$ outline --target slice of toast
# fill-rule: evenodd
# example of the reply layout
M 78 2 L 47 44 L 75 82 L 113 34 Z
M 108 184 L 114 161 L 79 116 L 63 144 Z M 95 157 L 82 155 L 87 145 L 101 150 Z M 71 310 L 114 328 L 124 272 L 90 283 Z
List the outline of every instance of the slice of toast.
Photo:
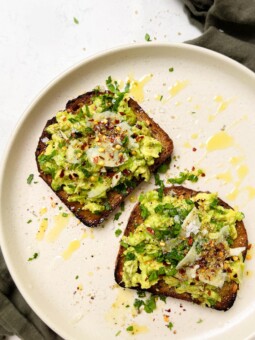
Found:
M 239 285 L 235 280 L 228 280 L 230 281 L 225 281 L 222 287 L 217 289 L 220 297 L 220 301 L 218 301 L 213 305 L 206 305 L 209 307 L 219 310 L 227 311 L 232 306 L 236 298 Z M 143 289 L 157 295 L 162 295 L 192 302 L 198 304 L 202 304 L 200 298 L 193 298 L 191 294 L 186 292 L 177 292 L 175 288 L 170 286 L 159 276 L 158 282 L 147 289 Z M 245 259 L 248 245 L 247 233 L 243 221 L 237 221 L 235 225 L 237 234 L 237 236 L 230 247 L 235 248 L 241 247 L 243 260 Z M 125 250 L 129 248 L 125 245 L 122 240 L 116 261 L 115 274 L 115 281 L 121 286 L 125 288 L 126 286 L 123 280 L 125 257 Z M 137 227 L 142 224 L 144 220 L 141 215 L 142 211 L 140 202 L 134 208 L 131 214 L 126 228 L 124 233 L 124 237 L 134 233 Z M 200 193 L 202 193 L 180 186 L 164 187 L 164 196 L 172 195 L 188 200 Z M 233 210 L 230 206 L 219 198 L 218 199 L 218 205 L 224 208 Z M 141 285 L 139 284 L 135 286 L 129 286 L 128 288 L 141 290 Z M 147 229 L 151 234 L 153 225 Z M 138 266 L 137 273 L 141 272 Z M 195 280 L 198 280 L 197 276 Z
M 94 213 L 87 209 L 86 210 L 82 209 L 84 205 L 79 202 L 69 202 L 67 193 L 62 189 L 55 191 L 56 194 L 78 219 L 86 225 L 91 227 L 96 226 L 103 222 L 124 200 L 126 196 L 132 192 L 137 185 L 144 180 L 141 178 L 132 178 L 132 187 L 127 187 L 125 193 L 120 193 L 113 188 L 107 192 L 107 196 L 105 200 L 110 208 L 104 211 Z M 158 158 L 155 158 L 154 164 L 150 166 L 150 173 L 154 172 L 161 164 L 170 159 L 173 149 L 173 143 L 169 136 L 162 130 L 158 124 L 151 119 L 139 105 L 138 103 L 131 98 L 129 98 L 128 105 L 136 115 L 138 121 L 144 121 L 149 129 L 150 129 L 151 135 L 161 143 L 163 148 Z M 57 123 L 56 117 L 52 118 L 53 119 L 48 120 L 39 139 L 38 145 L 35 153 L 36 157 L 37 165 L 41 177 L 51 188 L 52 176 L 43 172 L 38 161 L 38 157 L 45 152 L 47 146 L 46 141 L 52 137 L 46 130 L 47 126 Z M 75 99 L 69 101 L 66 105 L 66 111 L 75 115 L 79 109 L 85 105 L 90 105 L 94 96 L 104 94 L 112 94 L 108 91 L 104 92 L 92 91 L 79 96 Z

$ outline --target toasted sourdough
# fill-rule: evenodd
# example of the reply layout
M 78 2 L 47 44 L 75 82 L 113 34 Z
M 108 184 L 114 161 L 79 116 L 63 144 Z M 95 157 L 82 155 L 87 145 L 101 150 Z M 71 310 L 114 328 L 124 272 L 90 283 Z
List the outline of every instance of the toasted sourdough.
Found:
M 239 285 L 234 282 L 225 282 L 220 292 L 221 301 L 216 303 L 212 308 L 225 311 L 229 309 L 233 304 L 236 298 Z M 159 280 L 158 283 L 146 290 L 156 295 L 162 295 L 192 302 L 200 304 L 199 300 L 192 298 L 191 294 L 185 293 L 180 294 L 175 291 L 174 288 L 168 286 L 163 280 Z M 237 237 L 230 248 L 245 247 L 245 251 L 242 254 L 245 260 L 248 244 L 247 233 L 243 222 L 241 221 L 236 223 Z M 140 204 L 139 202 L 134 208 L 130 216 L 124 235 L 127 236 L 135 230 L 136 226 L 142 223 L 144 219 L 141 217 Z M 124 260 L 123 253 L 126 249 L 121 245 L 116 259 L 115 276 L 115 280 L 120 286 L 125 287 L 125 285 L 122 280 Z M 199 193 L 199 192 L 180 186 L 173 186 L 164 188 L 164 195 L 173 192 L 179 197 L 187 199 Z M 232 209 L 229 205 L 219 198 L 219 204 L 225 208 Z M 133 289 L 140 289 L 140 287 L 132 288 Z
M 121 203 L 134 189 L 130 187 L 127 190 L 127 195 L 122 195 L 113 189 L 108 192 L 107 196 L 107 200 L 111 206 L 111 210 L 103 211 L 102 213 L 96 214 L 88 210 L 82 210 L 83 205 L 78 202 L 74 202 L 70 203 L 68 200 L 68 194 L 63 190 L 56 191 L 55 193 L 62 201 L 73 213 L 78 219 L 86 225 L 91 227 L 96 226 L 104 221 Z M 135 112 L 138 121 L 145 121 L 150 130 L 153 137 L 162 143 L 163 149 L 159 156 L 159 158 L 155 159 L 155 163 L 150 167 L 150 171 L 154 172 L 159 166 L 170 158 L 173 151 L 173 143 L 170 137 L 162 130 L 158 124 L 153 121 L 139 105 L 137 102 L 130 98 L 127 105 Z M 47 121 L 39 140 L 35 153 L 38 170 L 42 179 L 51 187 L 52 178 L 51 175 L 45 173 L 41 170 L 39 165 L 38 156 L 45 150 L 47 146 L 43 141 L 46 136 L 49 140 L 52 136 L 45 130 L 50 125 L 56 123 L 56 119 L 55 117 Z M 88 105 L 91 103 L 91 99 L 96 93 L 95 91 L 91 91 L 79 96 L 76 98 L 67 102 L 66 109 L 69 112 L 74 112 L 84 105 Z M 137 187 L 137 185 L 142 182 L 142 179 L 133 179 Z M 97 92 L 97 94 L 110 93 L 107 91 L 105 92 Z

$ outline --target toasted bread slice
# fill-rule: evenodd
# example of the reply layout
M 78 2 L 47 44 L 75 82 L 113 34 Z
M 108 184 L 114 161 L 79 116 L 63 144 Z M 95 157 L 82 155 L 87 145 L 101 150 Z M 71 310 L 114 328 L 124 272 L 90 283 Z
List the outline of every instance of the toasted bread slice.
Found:
M 235 280 L 228 280 L 230 281 L 225 281 L 222 287 L 217 289 L 220 297 L 220 301 L 217 301 L 214 305 L 208 306 L 217 310 L 221 310 L 226 311 L 232 306 L 236 298 L 239 285 Z M 201 300 L 197 298 L 193 298 L 191 294 L 186 292 L 178 293 L 175 288 L 170 286 L 159 276 L 158 282 L 147 289 L 143 289 L 157 295 L 162 295 L 192 302 L 198 304 L 202 304 Z M 242 258 L 245 259 L 248 245 L 247 233 L 243 221 L 237 221 L 235 225 L 237 236 L 233 241 L 231 248 L 237 248 L 242 247 Z M 141 215 L 141 203 L 138 203 L 134 208 L 131 214 L 123 236 L 128 236 L 134 232 L 138 226 L 142 224 L 144 220 Z M 124 253 L 127 248 L 121 245 L 117 257 L 115 271 L 115 279 L 118 284 L 123 287 L 126 287 L 125 282 L 123 280 L 125 257 Z M 190 199 L 200 193 L 202 193 L 180 186 L 175 186 L 171 187 L 167 187 L 163 190 L 165 196 L 169 194 L 185 199 Z M 226 203 L 218 198 L 218 204 L 224 208 L 234 210 Z M 141 285 L 137 284 L 135 287 L 129 286 L 130 289 L 141 289 Z M 146 228 L 151 232 L 152 232 L 151 228 Z M 141 271 L 138 267 L 138 273 Z
M 79 202 L 68 202 L 69 195 L 61 188 L 55 192 L 56 194 L 78 219 L 86 225 L 91 227 L 96 226 L 103 222 L 124 200 L 127 195 L 131 193 L 138 184 L 144 180 L 141 178 L 132 178 L 133 186 L 126 188 L 126 193 L 119 193 L 113 188 L 107 192 L 107 198 L 104 200 L 110 205 L 110 209 L 98 213 L 94 213 L 89 210 L 83 208 L 84 205 Z M 170 159 L 173 149 L 173 143 L 169 136 L 160 128 L 158 124 L 154 122 L 134 100 L 131 97 L 128 101 L 128 106 L 132 109 L 136 116 L 138 121 L 144 121 L 149 129 L 153 138 L 157 139 L 163 146 L 162 150 L 158 158 L 156 158 L 154 164 L 150 166 L 150 172 L 154 172 L 161 164 Z M 47 127 L 57 122 L 56 117 L 48 120 L 39 139 L 39 140 L 35 155 L 40 176 L 51 188 L 52 178 L 51 174 L 46 174 L 41 168 L 38 159 L 39 156 L 45 152 L 47 145 L 46 140 L 51 139 L 51 135 L 46 130 Z M 69 101 L 66 105 L 66 111 L 75 115 L 78 110 L 85 105 L 90 105 L 93 97 L 99 94 L 111 94 L 111 92 L 105 91 L 107 92 L 92 91 L 79 96 L 75 99 Z

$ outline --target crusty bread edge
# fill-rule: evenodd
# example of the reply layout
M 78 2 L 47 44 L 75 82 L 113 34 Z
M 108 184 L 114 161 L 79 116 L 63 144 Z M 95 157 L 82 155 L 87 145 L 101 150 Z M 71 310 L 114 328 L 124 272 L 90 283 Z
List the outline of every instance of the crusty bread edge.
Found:
M 221 290 L 221 301 L 216 303 L 212 308 L 218 310 L 225 311 L 232 307 L 236 298 L 239 285 L 234 282 L 224 284 Z M 163 294 L 163 295 L 200 304 L 198 300 L 192 298 L 191 294 L 187 293 L 180 294 L 176 293 L 174 288 L 170 287 L 169 289 L 162 279 L 157 284 L 153 286 L 149 289 L 147 291 L 157 295 Z M 243 221 L 241 221 L 236 223 L 237 237 L 234 241 L 232 247 L 245 247 L 245 250 L 243 252 L 243 258 L 245 259 L 247 251 L 248 243 L 248 239 L 246 230 Z M 143 222 L 141 215 L 139 202 L 134 208 L 130 216 L 125 230 L 124 235 L 127 236 L 134 231 L 135 227 Z M 115 279 L 118 284 L 123 287 L 125 286 L 122 280 L 124 260 L 123 253 L 126 249 L 120 245 L 119 251 L 117 256 L 115 270 Z M 178 196 L 188 198 L 193 196 L 202 191 L 197 191 L 181 186 L 174 186 L 170 187 L 166 187 L 163 192 L 166 194 L 173 192 Z M 234 209 L 223 201 L 224 200 L 219 199 L 220 205 L 226 208 Z M 139 289 L 139 287 L 135 287 L 137 288 L 132 289 Z

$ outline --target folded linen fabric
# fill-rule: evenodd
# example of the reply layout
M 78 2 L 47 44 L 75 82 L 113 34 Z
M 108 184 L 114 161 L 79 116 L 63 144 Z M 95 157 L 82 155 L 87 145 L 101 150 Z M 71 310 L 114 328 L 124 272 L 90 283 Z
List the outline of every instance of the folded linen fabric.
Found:
M 207 48 L 225 55 L 237 61 L 254 71 L 255 71 L 255 0 L 213 0 L 183 0 L 184 3 L 189 13 L 192 22 L 196 21 L 203 29 L 204 33 L 198 38 L 188 41 L 187 43 L 196 45 Z

